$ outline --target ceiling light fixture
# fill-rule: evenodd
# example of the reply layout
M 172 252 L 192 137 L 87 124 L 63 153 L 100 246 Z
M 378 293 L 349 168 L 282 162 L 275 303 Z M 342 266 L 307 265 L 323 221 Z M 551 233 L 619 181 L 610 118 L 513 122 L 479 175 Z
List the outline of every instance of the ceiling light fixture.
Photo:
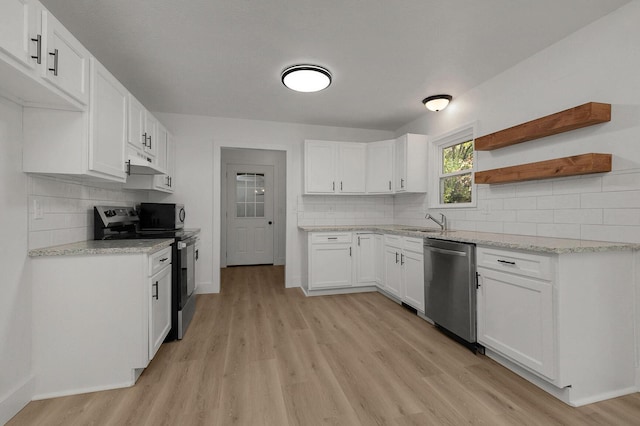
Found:
M 439 95 L 435 95 L 425 98 L 422 102 L 428 110 L 436 112 L 445 109 L 449 103 L 452 99 L 451 95 L 441 94 Z
M 303 64 L 289 67 L 282 72 L 281 77 L 282 82 L 286 87 L 299 92 L 315 92 L 320 91 L 326 88 L 331 84 L 332 76 L 328 69 L 315 65 Z

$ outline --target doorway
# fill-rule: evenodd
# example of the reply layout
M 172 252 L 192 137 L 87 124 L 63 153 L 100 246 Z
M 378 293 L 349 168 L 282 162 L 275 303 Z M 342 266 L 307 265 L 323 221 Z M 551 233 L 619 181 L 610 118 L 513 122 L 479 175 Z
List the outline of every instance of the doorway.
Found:
M 220 226 L 220 267 L 265 264 L 284 265 L 286 249 L 286 155 L 284 151 L 241 148 L 221 148 L 221 156 L 220 205 L 221 209 Z

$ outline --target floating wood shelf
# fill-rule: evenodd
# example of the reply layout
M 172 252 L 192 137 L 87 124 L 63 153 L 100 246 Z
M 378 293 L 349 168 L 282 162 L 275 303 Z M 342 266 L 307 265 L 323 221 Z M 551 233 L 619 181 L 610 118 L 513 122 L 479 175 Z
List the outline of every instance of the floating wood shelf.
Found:
M 589 126 L 610 121 L 611 117 L 611 104 L 591 102 L 534 120 L 475 139 L 474 145 L 475 151 L 487 151 L 505 147 L 516 144 Z
M 579 155 L 508 167 L 477 172 L 475 172 L 475 184 L 488 184 L 507 183 L 541 179 L 607 172 L 611 171 L 612 158 L 611 154 L 590 153 Z

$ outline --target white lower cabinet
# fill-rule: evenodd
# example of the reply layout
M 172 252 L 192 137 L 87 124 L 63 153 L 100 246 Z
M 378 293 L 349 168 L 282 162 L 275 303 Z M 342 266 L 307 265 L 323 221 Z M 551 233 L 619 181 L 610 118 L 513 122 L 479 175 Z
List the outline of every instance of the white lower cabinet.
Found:
M 484 268 L 478 268 L 480 286 L 477 296 L 477 329 L 478 341 L 486 347 L 491 348 L 550 379 L 555 379 L 555 341 L 552 287 L 552 282 L 538 280 L 511 273 L 506 273 Z
M 385 235 L 384 238 L 385 245 L 384 250 L 384 268 L 385 268 L 383 289 L 403 302 L 424 313 L 425 302 L 424 289 L 424 273 L 423 240 L 418 238 L 404 237 L 393 235 Z
M 625 394 L 635 392 L 635 353 L 633 328 L 623 326 L 634 322 L 634 253 L 628 250 L 591 252 L 590 251 L 549 254 L 479 246 L 476 251 L 479 288 L 477 292 L 478 315 L 477 330 L 478 340 L 486 349 L 486 354 L 570 405 L 579 406 Z
M 310 233 L 309 238 L 309 289 L 318 289 L 344 287 L 351 287 L 353 282 L 352 271 L 353 258 L 352 233 Z
M 376 284 L 380 287 L 384 285 L 384 236 L 380 234 L 374 234 L 374 260 L 375 280 Z
M 171 248 L 167 247 L 153 254 L 138 253 L 53 256 L 31 258 L 33 295 L 33 374 L 37 378 L 33 394 L 38 399 L 132 386 L 154 356 L 170 329 L 171 311 Z
M 354 235 L 355 241 L 355 257 L 356 277 L 355 282 L 358 284 L 371 284 L 376 282 L 376 267 L 375 263 L 376 259 L 375 252 L 376 247 L 375 240 L 375 234 L 365 233 L 358 233 Z

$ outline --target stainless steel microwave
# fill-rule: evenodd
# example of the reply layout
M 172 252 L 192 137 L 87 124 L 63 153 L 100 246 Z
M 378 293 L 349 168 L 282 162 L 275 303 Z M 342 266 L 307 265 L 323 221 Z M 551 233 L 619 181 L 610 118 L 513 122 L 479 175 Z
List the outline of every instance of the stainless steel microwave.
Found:
M 140 226 L 141 230 L 173 230 L 183 228 L 186 214 L 183 204 L 159 203 L 141 203 L 139 208 Z

